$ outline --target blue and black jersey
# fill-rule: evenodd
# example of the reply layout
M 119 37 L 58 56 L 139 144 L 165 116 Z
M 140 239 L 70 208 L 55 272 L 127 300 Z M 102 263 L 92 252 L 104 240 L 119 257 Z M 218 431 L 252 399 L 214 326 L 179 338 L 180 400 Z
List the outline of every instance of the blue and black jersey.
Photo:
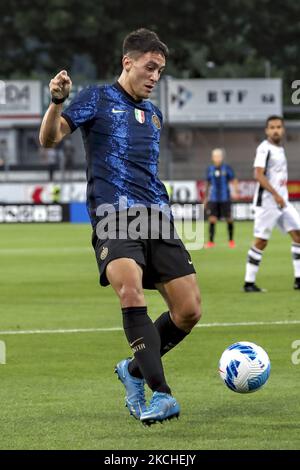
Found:
M 113 85 L 89 86 L 81 91 L 64 111 L 62 115 L 68 123 L 72 132 L 80 126 L 85 146 L 87 165 L 87 206 L 92 225 L 95 226 L 97 222 L 96 213 L 98 206 L 105 204 L 112 204 L 118 211 L 120 198 L 127 198 L 127 208 L 137 205 L 142 205 L 149 207 L 154 204 L 163 209 L 170 202 L 165 187 L 158 177 L 159 147 L 162 124 L 162 115 L 159 109 L 149 101 L 145 100 L 135 101 L 117 82 Z
M 236 178 L 233 170 L 230 166 L 226 164 L 222 164 L 221 166 L 210 165 L 207 170 L 207 181 L 210 185 L 210 191 L 208 199 L 212 202 L 226 202 L 230 201 L 230 193 L 229 182 Z

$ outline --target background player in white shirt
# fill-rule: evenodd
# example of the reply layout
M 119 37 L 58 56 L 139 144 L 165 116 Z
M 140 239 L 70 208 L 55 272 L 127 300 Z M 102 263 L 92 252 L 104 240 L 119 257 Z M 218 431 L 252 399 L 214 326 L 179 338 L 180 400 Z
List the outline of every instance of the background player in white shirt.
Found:
M 253 202 L 255 210 L 254 231 L 254 241 L 253 245 L 248 252 L 244 289 L 245 292 L 260 292 L 265 291 L 254 284 L 262 257 L 263 251 L 267 245 L 273 229 L 276 225 L 285 233 L 289 233 L 292 239 L 291 251 L 292 255 L 295 279 L 294 288 L 300 290 L 300 217 L 297 211 L 289 202 L 287 184 L 288 177 L 287 170 L 287 163 L 284 149 L 281 144 L 285 132 L 283 118 L 279 116 L 271 116 L 267 119 L 265 132 L 267 137 L 257 148 L 254 164 L 255 179 L 257 180 L 257 186 Z

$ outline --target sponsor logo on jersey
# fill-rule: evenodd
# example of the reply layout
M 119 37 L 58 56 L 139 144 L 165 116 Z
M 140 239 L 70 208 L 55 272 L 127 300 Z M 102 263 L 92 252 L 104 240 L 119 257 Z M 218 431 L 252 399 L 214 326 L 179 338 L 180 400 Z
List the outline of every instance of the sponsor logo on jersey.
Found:
M 145 122 L 145 114 L 143 110 L 135 109 L 135 117 L 138 122 L 142 124 Z

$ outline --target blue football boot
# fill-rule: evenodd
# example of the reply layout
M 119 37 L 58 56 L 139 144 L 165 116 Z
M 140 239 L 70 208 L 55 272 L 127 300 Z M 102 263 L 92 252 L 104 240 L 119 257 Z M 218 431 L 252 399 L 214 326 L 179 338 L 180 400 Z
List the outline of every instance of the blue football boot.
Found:
M 175 398 L 169 394 L 165 393 L 158 392 L 154 392 L 151 400 L 149 406 L 146 411 L 142 412 L 140 418 L 141 422 L 145 425 L 150 425 L 154 424 L 158 422 L 162 423 L 163 421 L 172 419 L 176 417 L 178 418 L 180 413 L 180 407 Z
M 129 411 L 132 416 L 137 419 L 140 419 L 141 414 L 147 409 L 146 406 L 145 393 L 144 388 L 146 380 L 134 377 L 129 373 L 128 369 L 128 365 L 131 359 L 129 358 L 118 363 L 115 368 L 115 372 L 118 376 L 119 379 L 123 384 L 126 390 L 125 404 Z

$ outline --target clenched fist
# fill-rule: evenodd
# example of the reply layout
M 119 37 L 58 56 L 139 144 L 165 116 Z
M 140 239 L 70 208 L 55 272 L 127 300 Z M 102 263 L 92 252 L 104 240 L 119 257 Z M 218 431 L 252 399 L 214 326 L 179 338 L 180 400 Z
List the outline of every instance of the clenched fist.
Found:
M 60 72 L 50 81 L 49 86 L 50 91 L 52 98 L 61 99 L 66 98 L 68 97 L 71 90 L 72 84 L 72 82 L 70 78 L 65 70 L 64 70 Z

